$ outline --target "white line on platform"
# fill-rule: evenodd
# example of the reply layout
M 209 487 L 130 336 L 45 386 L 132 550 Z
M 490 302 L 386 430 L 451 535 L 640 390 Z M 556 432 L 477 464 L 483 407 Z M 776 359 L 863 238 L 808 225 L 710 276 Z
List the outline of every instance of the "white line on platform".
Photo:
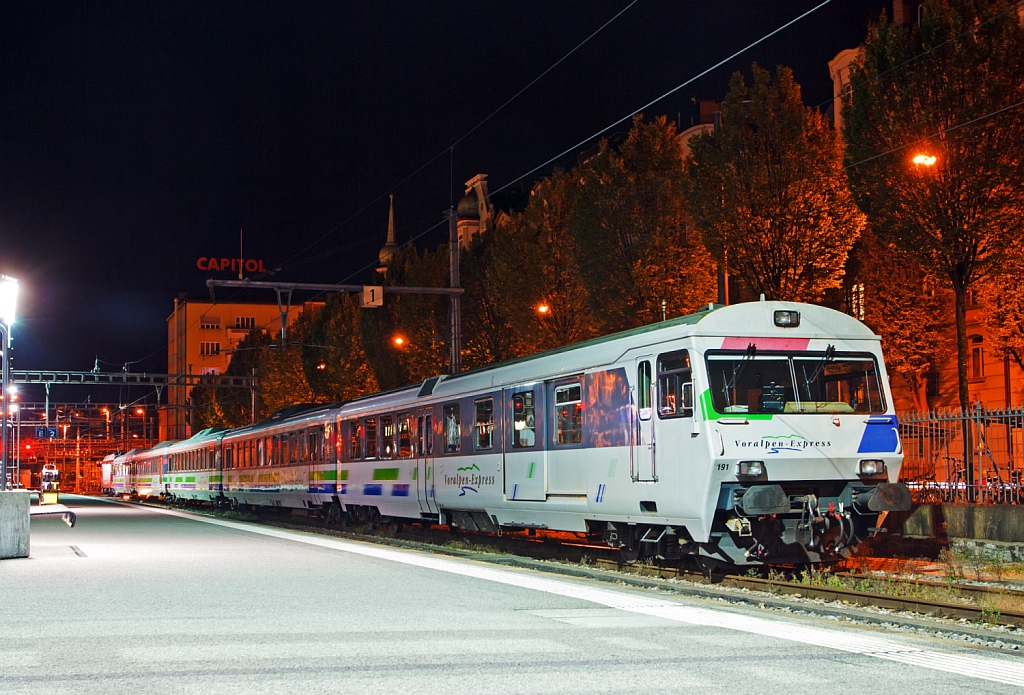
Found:
M 578 582 L 540 577 L 528 570 L 492 567 L 477 562 L 434 556 L 417 551 L 388 548 L 369 543 L 329 538 L 312 534 L 218 519 L 158 508 L 146 508 L 152 511 L 242 531 L 484 580 L 586 601 L 629 612 L 667 619 L 687 624 L 727 629 L 842 651 L 1005 684 L 1024 686 L 1024 665 L 986 657 L 918 649 L 886 639 L 845 630 L 820 628 L 736 613 L 681 605 L 670 601 L 588 586 Z

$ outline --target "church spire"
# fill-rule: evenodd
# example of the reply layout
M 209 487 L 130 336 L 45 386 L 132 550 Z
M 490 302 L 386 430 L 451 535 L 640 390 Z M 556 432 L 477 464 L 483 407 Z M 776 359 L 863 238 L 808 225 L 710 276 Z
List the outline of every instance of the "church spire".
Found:
M 378 270 L 386 270 L 387 265 L 393 256 L 397 254 L 399 248 L 395 240 L 393 193 L 390 196 L 390 202 L 388 226 L 387 239 L 386 243 L 379 252 L 379 261 L 383 267 Z

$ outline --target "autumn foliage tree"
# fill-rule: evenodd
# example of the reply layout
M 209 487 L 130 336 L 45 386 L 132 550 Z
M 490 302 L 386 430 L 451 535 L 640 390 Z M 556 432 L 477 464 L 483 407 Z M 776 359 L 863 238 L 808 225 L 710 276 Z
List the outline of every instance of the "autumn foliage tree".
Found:
M 881 336 L 887 369 L 904 380 L 914 400 L 915 408 L 922 411 L 929 409 L 927 379 L 935 365 L 948 354 L 948 336 L 952 323 L 947 311 L 951 294 L 945 287 L 938 284 L 915 262 L 893 245 L 881 242 L 873 232 L 866 230 L 861 236 L 852 253 L 848 271 L 859 286 L 857 290 L 865 323 Z
M 333 293 L 326 297 L 325 305 L 317 314 L 309 329 L 307 343 L 302 346 L 302 364 L 306 379 L 317 401 L 336 402 L 355 398 L 375 392 L 378 386 L 376 378 L 363 348 L 361 326 L 361 309 L 355 296 L 344 293 Z
M 820 302 L 826 291 L 840 286 L 848 254 L 865 221 L 849 193 L 839 137 L 818 112 L 803 106 L 800 89 L 789 69 L 779 65 L 773 76 L 755 64 L 750 86 L 739 72 L 734 75 L 721 107 L 722 125 L 716 131 L 693 138 L 684 187 L 693 217 L 717 263 L 740 281 L 750 295 L 764 294 L 768 299 Z
M 608 333 L 660 320 L 663 300 L 669 316 L 690 313 L 716 296 L 713 264 L 687 213 L 683 187 L 682 150 L 674 125 L 661 116 L 647 123 L 638 115 L 624 143 L 616 150 L 603 141 L 599 153 L 573 173 L 582 181 L 577 197 L 573 228 L 577 247 L 587 252 L 576 261 L 588 293 L 591 311 L 600 333 Z
M 898 247 L 931 276 L 942 281 L 954 294 L 960 407 L 970 408 L 967 375 L 966 309 L 968 292 L 993 275 L 1024 234 L 1024 65 L 1024 34 L 1016 11 L 1006 2 L 983 0 L 927 0 L 919 27 L 890 24 L 884 15 L 864 46 L 862 63 L 851 70 L 849 96 L 842 109 L 851 187 L 880 239 Z M 912 158 L 921 154 L 936 158 L 915 164 Z M 897 263 L 891 271 L 900 274 L 904 269 Z

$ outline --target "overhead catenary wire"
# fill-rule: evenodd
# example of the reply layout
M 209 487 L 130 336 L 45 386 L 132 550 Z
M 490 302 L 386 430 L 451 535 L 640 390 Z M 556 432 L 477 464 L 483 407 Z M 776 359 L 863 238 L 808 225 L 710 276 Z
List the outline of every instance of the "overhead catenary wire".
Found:
M 613 23 L 622 15 L 639 2 L 639 0 L 631 0 L 628 4 L 555 62 L 471 128 L 414 171 L 380 194 L 339 223 L 285 261 L 282 266 L 287 264 L 340 229 L 395 190 L 403 185 L 446 154 L 451 158 L 452 168 L 454 147 L 462 142 L 496 115 L 503 110 L 540 80 Z

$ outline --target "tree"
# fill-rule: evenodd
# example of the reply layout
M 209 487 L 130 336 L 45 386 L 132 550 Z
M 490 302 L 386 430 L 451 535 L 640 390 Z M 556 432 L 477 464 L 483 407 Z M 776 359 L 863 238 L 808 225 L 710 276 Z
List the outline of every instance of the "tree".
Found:
M 959 402 L 965 413 L 970 407 L 967 374 L 966 300 L 969 291 L 997 271 L 1021 237 L 1024 203 L 1024 108 L 1014 107 L 1024 100 L 1024 34 L 1015 11 L 1003 0 L 927 0 L 919 27 L 892 25 L 884 15 L 870 33 L 861 64 L 851 69 L 850 92 L 843 106 L 844 135 L 852 190 L 880 238 L 902 249 L 931 276 L 945 282 L 954 294 Z M 916 165 L 912 160 L 918 154 L 936 157 Z
M 927 382 L 937 363 L 948 354 L 948 336 L 950 327 L 945 310 L 951 294 L 943 287 L 938 287 L 921 267 L 899 249 L 881 242 L 873 232 L 865 231 L 855 245 L 847 271 L 855 283 L 859 306 L 863 309 L 863 321 L 882 337 L 882 345 L 888 370 L 903 379 L 909 388 L 917 410 L 923 411 L 929 408 Z
M 865 223 L 849 192 L 839 138 L 819 113 L 803 105 L 800 88 L 787 67 L 777 66 L 774 77 L 754 64 L 749 88 L 740 72 L 734 74 L 721 108 L 722 124 L 716 131 L 693 138 L 684 188 L 691 212 L 715 261 L 738 279 L 744 289 L 755 296 L 762 293 L 769 299 L 814 302 L 822 300 L 827 290 L 841 286 L 847 256 Z
M 577 248 L 586 250 L 585 256 L 578 257 L 578 266 L 588 291 L 591 312 L 600 333 L 608 333 L 661 320 L 663 300 L 671 316 L 690 313 L 714 297 L 714 272 L 710 257 L 688 218 L 683 190 L 682 151 L 674 125 L 661 116 L 646 124 L 639 115 L 618 152 L 602 141 L 600 152 L 574 172 L 581 182 L 573 224 Z
M 587 291 L 582 281 L 577 264 L 578 250 L 570 227 L 574 218 L 578 186 L 572 174 L 556 173 L 535 186 L 525 209 L 510 216 L 484 238 L 481 245 L 486 252 L 486 261 L 475 268 L 467 284 L 467 299 L 474 296 L 477 284 L 486 286 L 495 321 L 502 321 L 507 328 L 506 358 L 518 357 L 580 341 L 594 334 L 594 323 L 590 313 Z
M 270 348 L 273 338 L 260 329 L 254 329 L 239 341 L 234 348 L 225 375 L 250 377 L 255 374 L 259 380 L 263 356 Z M 206 426 L 239 427 L 248 424 L 252 421 L 252 392 L 242 389 L 222 387 L 215 389 L 215 403 L 221 422 L 209 421 Z
M 377 388 L 377 381 L 364 352 L 360 327 L 360 306 L 355 297 L 345 293 L 334 293 L 327 296 L 325 304 L 310 327 L 308 341 L 301 351 L 304 373 L 316 399 L 328 402 L 335 402 L 352 399 L 375 392 Z

